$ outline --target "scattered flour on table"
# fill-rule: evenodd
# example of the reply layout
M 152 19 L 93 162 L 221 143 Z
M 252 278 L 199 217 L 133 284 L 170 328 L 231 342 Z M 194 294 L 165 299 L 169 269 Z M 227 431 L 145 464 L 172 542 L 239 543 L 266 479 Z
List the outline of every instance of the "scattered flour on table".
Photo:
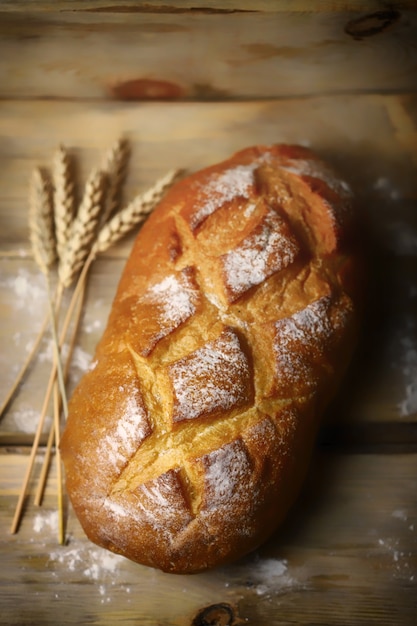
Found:
M 76 346 L 72 354 L 71 367 L 79 370 L 84 372 L 89 371 L 92 359 L 91 355 L 78 346 Z
M 390 200 L 393 204 L 390 214 L 385 215 L 383 219 L 382 224 L 384 231 L 384 244 L 393 252 L 399 256 L 417 256 L 417 230 L 414 224 L 401 217 L 399 210 L 400 202 L 404 200 L 404 194 L 395 183 L 386 177 L 380 177 L 373 183 L 373 189 L 381 198 Z
M 130 593 L 131 588 L 124 584 L 120 575 L 121 571 L 120 566 L 125 561 L 124 557 L 120 556 L 88 543 L 81 543 L 73 539 L 68 545 L 60 546 L 49 554 L 50 561 L 65 568 L 65 572 L 71 572 L 82 577 L 87 580 L 98 583 L 97 589 L 101 599 L 102 604 L 112 602 L 111 588 L 117 585 L 119 590 L 124 589 L 126 593 Z M 33 519 L 33 532 L 40 533 L 46 531 L 50 535 L 58 532 L 58 511 L 39 512 Z M 53 574 L 57 579 L 60 575 L 58 566 Z
M 107 577 L 114 575 L 123 557 L 118 556 L 99 548 L 81 545 L 76 545 L 70 544 L 50 553 L 50 560 L 63 564 L 68 571 L 80 573 L 88 579 L 96 581 L 102 581 Z
M 256 593 L 263 596 L 272 593 L 282 591 L 290 587 L 294 586 L 295 582 L 288 570 L 288 562 L 284 560 L 273 559 L 263 559 L 258 562 L 251 573 L 254 579 Z
M 415 557 L 417 546 L 417 538 L 415 532 L 415 524 L 410 522 L 406 509 L 396 509 L 391 512 L 391 517 L 398 521 L 398 524 L 405 525 L 408 537 L 407 546 L 401 545 L 404 544 L 404 528 L 401 528 L 401 532 L 402 540 L 392 537 L 378 539 L 378 545 L 392 558 L 393 574 L 394 578 L 404 578 L 412 582 L 417 581 L 417 571 Z
M 35 312 L 39 308 L 46 309 L 47 301 L 47 290 L 44 276 L 40 273 L 33 274 L 24 269 L 20 268 L 16 276 L 7 278 L 5 282 L 5 286 L 13 290 L 15 297 L 14 303 L 17 309 L 23 309 L 30 305 Z M 42 305 L 41 308 L 37 306 L 33 307 L 34 303 Z
M 40 412 L 28 406 L 23 406 L 18 409 L 12 411 L 11 415 L 18 430 L 25 433 L 34 433 L 38 425 L 40 417 Z M 52 418 L 48 414 L 45 417 L 45 430 L 51 422 Z
M 106 302 L 101 298 L 97 298 L 86 307 L 85 308 L 82 324 L 82 331 L 88 334 L 96 333 L 102 329 L 109 312 L 110 307 L 110 303 Z
M 87 578 L 96 581 L 102 581 L 111 576 L 113 578 L 121 563 L 125 561 L 124 557 L 120 556 L 91 544 L 81 543 L 76 540 L 72 540 L 68 545 L 60 546 L 49 555 L 51 561 L 64 565 L 68 571 L 81 573 Z M 46 531 L 58 532 L 58 511 L 43 511 L 35 515 L 33 522 L 33 528 L 34 532 L 39 533 Z
M 305 579 L 306 572 L 301 572 L 301 568 L 291 569 L 287 559 L 269 558 L 263 558 L 257 555 L 255 555 L 241 564 L 232 565 L 224 571 L 227 576 L 230 571 L 230 579 L 226 579 L 224 585 L 228 588 L 232 588 L 235 581 L 247 580 L 247 587 L 252 590 L 258 596 L 262 596 L 263 599 L 268 600 L 277 595 L 284 593 L 290 589 L 300 589 L 305 587 L 305 581 L 300 580 L 300 576 Z
M 405 523 L 407 523 L 408 527 L 408 530 L 412 532 L 414 531 L 414 523 L 409 523 L 409 520 L 408 515 L 406 510 L 402 509 L 395 509 L 391 514 L 393 518 L 398 519 Z M 416 537 L 416 541 L 417 543 L 417 539 Z
M 417 321 L 412 317 L 406 317 L 403 322 L 402 328 L 398 330 L 392 338 L 392 349 L 393 353 L 392 364 L 392 369 L 401 374 L 403 389 L 403 396 L 397 407 L 401 417 L 407 417 L 417 413 Z
M 79 576 L 86 580 L 97 584 L 97 590 L 102 604 L 110 603 L 112 599 L 112 589 L 117 585 L 118 591 L 123 590 L 127 595 L 131 595 L 132 587 L 125 582 L 124 565 L 129 562 L 123 557 L 91 544 L 72 539 L 68 545 L 56 547 L 48 556 L 51 563 L 55 564 L 54 577 L 60 578 L 60 565 L 68 572 L 73 573 L 74 579 Z M 302 586 L 290 570 L 287 559 L 263 558 L 256 557 L 241 565 L 230 566 L 223 570 L 225 588 L 233 589 L 234 581 L 246 578 L 250 579 L 250 585 L 256 595 L 268 599 L 291 588 L 298 588 Z M 43 511 L 34 516 L 33 527 L 34 532 L 39 533 L 46 531 L 50 534 L 56 533 L 58 528 L 58 514 L 54 511 Z M 164 574 L 149 568 L 149 576 L 154 578 Z M 192 585 L 193 579 L 185 577 L 186 582 Z M 126 601 L 131 602 L 129 596 Z M 223 576 L 219 570 L 219 576 Z
M 385 539 L 380 538 L 378 541 L 379 546 L 383 548 L 392 556 L 393 566 L 393 573 L 394 577 L 408 578 L 411 583 L 417 579 L 417 572 L 411 565 L 409 560 L 413 555 L 412 551 L 408 550 L 401 550 L 398 539 L 389 538 Z
M 405 222 L 397 220 L 389 224 L 387 235 L 389 235 L 389 246 L 398 256 L 417 256 L 417 231 L 413 231 L 411 225 Z
M 58 565 L 62 565 L 67 572 L 71 572 L 75 575 L 80 575 L 87 580 L 99 583 L 98 590 L 102 604 L 112 602 L 111 588 L 117 584 L 119 590 L 123 589 L 129 595 L 131 591 L 130 586 L 123 584 L 120 574 L 121 572 L 120 565 L 125 562 L 125 558 L 88 543 L 81 543 L 76 540 L 72 540 L 68 545 L 60 546 L 49 554 L 49 560 Z M 49 535 L 58 533 L 58 511 L 43 511 L 35 515 L 33 522 L 33 529 L 35 533 L 41 533 L 46 531 Z M 59 568 L 53 572 L 54 577 L 59 578 Z
M 36 514 L 33 521 L 33 528 L 34 532 L 39 533 L 45 530 L 57 531 L 58 527 L 58 511 L 49 511 Z
M 125 559 L 118 555 L 112 553 L 101 548 L 86 544 L 77 544 L 75 541 L 68 546 L 64 546 L 50 553 L 50 560 L 56 563 L 64 566 L 65 570 L 81 576 L 86 579 L 93 582 L 98 583 L 98 591 L 101 597 L 101 604 L 110 603 L 112 599 L 111 588 L 117 585 L 119 590 L 124 589 L 126 593 L 130 593 L 130 587 L 122 584 L 120 576 L 120 565 Z M 59 571 L 55 571 L 55 576 L 59 577 Z
M 84 331 L 88 334 L 90 334 L 98 331 L 102 329 L 102 324 L 101 320 L 97 319 L 95 319 L 90 322 L 86 323 L 84 323 L 83 328 Z
M 10 315 L 17 320 L 25 320 L 24 316 L 30 315 L 30 324 L 23 328 L 19 329 L 13 334 L 11 338 L 16 346 L 20 347 L 25 341 L 25 348 L 28 353 L 32 347 L 42 323 L 48 310 L 47 290 L 44 276 L 40 273 L 33 274 L 24 269 L 20 268 L 16 276 L 0 275 L 0 288 L 5 290 L 4 295 L 4 302 L 5 306 L 10 307 Z M 9 363 L 8 370 L 16 369 L 16 373 L 20 368 L 20 364 L 13 365 Z
M 395 509 L 391 514 L 393 518 L 399 519 L 403 521 L 407 521 L 408 518 L 407 515 L 406 511 L 402 509 Z
M 391 180 L 383 176 L 379 176 L 375 181 L 373 185 L 373 189 L 378 192 L 388 197 L 392 200 L 396 201 L 402 199 L 402 194 L 395 184 Z
M 31 273 L 26 270 L 21 268 L 15 277 L 8 277 L 3 282 L 0 278 L 0 286 L 4 286 L 13 291 L 15 297 L 13 301 L 13 306 L 18 310 L 30 310 L 31 320 L 43 320 L 48 311 L 48 303 L 47 290 L 44 276 L 40 273 Z M 73 366 L 86 372 L 92 357 L 85 352 L 81 348 L 77 347 L 74 351 L 72 362 Z M 49 340 L 43 351 L 39 355 L 40 361 L 51 361 L 53 352 L 52 340 Z M 84 327 L 85 332 L 90 333 L 101 328 L 102 323 L 99 319 L 95 319 Z M 17 346 L 22 340 L 22 333 L 18 331 L 12 336 L 15 343 Z M 27 342 L 26 349 L 28 352 L 32 346 L 32 342 Z M 63 354 L 68 350 L 68 346 L 64 346 Z M 97 306 L 101 306 L 101 302 L 98 302 Z
M 91 355 L 80 347 L 76 346 L 73 351 L 71 359 L 71 368 L 83 372 L 89 371 L 92 359 Z M 39 353 L 38 358 L 40 362 L 48 362 L 52 363 L 53 359 L 54 349 L 53 339 L 49 339 L 46 343 L 42 351 Z M 69 349 L 68 343 L 63 345 L 62 352 L 62 356 L 65 361 L 67 357 Z

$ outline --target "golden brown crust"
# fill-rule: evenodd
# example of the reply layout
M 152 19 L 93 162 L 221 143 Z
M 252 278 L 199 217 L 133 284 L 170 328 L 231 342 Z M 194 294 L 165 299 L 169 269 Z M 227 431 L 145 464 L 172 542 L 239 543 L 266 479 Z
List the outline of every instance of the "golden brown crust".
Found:
M 87 535 L 95 542 L 136 561 L 174 573 L 195 572 L 240 557 L 264 541 L 284 517 L 295 498 L 305 474 L 321 414 L 334 393 L 349 358 L 357 325 L 355 294 L 355 258 L 350 247 L 352 216 L 350 190 L 309 149 L 291 146 L 261 146 L 243 150 L 227 161 L 187 177 L 171 190 L 140 231 L 122 277 L 103 338 L 97 348 L 93 368 L 82 380 L 71 399 L 68 422 L 61 444 L 69 495 Z

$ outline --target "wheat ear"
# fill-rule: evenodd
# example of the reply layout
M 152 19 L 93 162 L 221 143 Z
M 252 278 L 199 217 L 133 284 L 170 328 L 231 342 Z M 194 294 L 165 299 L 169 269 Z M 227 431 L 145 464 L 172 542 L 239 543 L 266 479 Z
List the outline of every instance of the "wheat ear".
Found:
M 78 213 L 73 222 L 71 230 L 71 234 L 59 265 L 58 271 L 60 286 L 65 287 L 70 286 L 83 265 L 88 255 L 92 243 L 96 235 L 104 194 L 106 175 L 100 170 L 94 170 L 91 174 L 87 182 L 83 198 Z
M 35 168 L 30 181 L 29 192 L 29 234 L 34 258 L 39 268 L 45 276 L 47 285 L 50 323 L 54 342 L 55 356 L 57 361 L 58 375 L 61 392 L 65 397 L 65 391 L 60 358 L 58 340 L 56 334 L 56 319 L 53 302 L 54 298 L 52 292 L 50 270 L 57 257 L 57 250 L 54 223 L 54 210 L 52 202 L 52 191 L 50 182 L 44 171 L 39 168 Z
M 94 258 L 97 254 L 105 251 L 118 241 L 134 227 L 143 221 L 161 199 L 167 190 L 181 174 L 181 170 L 174 170 L 169 172 L 144 193 L 137 196 L 123 209 L 112 217 L 101 229 L 91 249 L 91 254 Z
M 71 298 L 64 322 L 64 329 L 68 328 L 74 309 L 76 303 L 80 296 L 84 293 L 85 285 L 89 269 L 95 258 L 98 253 L 106 251 L 124 235 L 128 233 L 131 229 L 144 220 L 147 215 L 151 212 L 167 190 L 182 174 L 183 170 L 173 170 L 160 179 L 148 190 L 143 194 L 136 197 L 127 207 L 117 214 L 100 230 L 99 234 L 91 248 L 90 252 L 84 262 Z
M 54 208 L 55 222 L 55 227 L 58 255 L 61 257 L 69 239 L 71 230 L 71 226 L 74 215 L 75 198 L 72 161 L 70 155 L 63 146 L 59 146 L 53 157 Z
M 107 186 L 104 210 L 102 214 L 101 223 L 103 224 L 119 210 L 121 202 L 122 190 L 127 174 L 127 170 L 131 152 L 130 145 L 126 139 L 121 138 L 108 151 L 104 157 L 101 169 L 106 173 L 108 181 Z
M 53 208 L 52 203 L 51 184 L 44 171 L 39 168 L 35 168 L 31 176 L 29 192 L 29 221 L 30 239 L 34 258 L 37 264 L 43 273 L 47 274 L 57 258 L 56 253 L 56 245 L 54 231 Z

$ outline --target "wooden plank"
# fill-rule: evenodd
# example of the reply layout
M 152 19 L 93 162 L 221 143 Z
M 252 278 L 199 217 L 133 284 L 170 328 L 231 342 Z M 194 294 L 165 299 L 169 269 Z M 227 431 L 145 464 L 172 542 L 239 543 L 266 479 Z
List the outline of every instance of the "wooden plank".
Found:
M 410 114 L 407 110 L 406 105 L 400 101 L 395 99 L 388 99 L 386 103 L 387 112 L 392 122 L 398 142 L 404 147 L 404 151 L 408 152 L 416 168 L 417 168 L 417 128 L 415 122 Z
M 35 508 L 29 503 L 19 534 L 11 536 L 7 533 L 27 457 L 19 453 L 0 454 L 0 516 L 2 563 L 0 574 L 0 598 L 3 622 L 12 625 L 93 623 L 97 624 L 132 623 L 144 625 L 191 625 L 192 619 L 202 608 L 215 603 L 227 603 L 234 607 L 242 621 L 259 626 L 277 624 L 309 624 L 313 623 L 341 625 L 396 624 L 413 625 L 417 616 L 415 588 L 417 573 L 417 528 L 416 487 L 417 455 L 348 455 L 322 454 L 314 460 L 307 483 L 297 505 L 280 531 L 256 553 L 235 564 L 195 576 L 171 576 L 140 566 L 101 550 L 86 540 L 71 510 L 68 522 L 68 545 L 59 547 L 56 542 L 55 474 L 53 470 L 43 507 Z
M 74 149 L 79 161 L 79 178 L 84 181 L 88 171 L 99 163 L 103 153 L 122 133 L 132 141 L 133 153 L 126 194 L 129 199 L 174 166 L 184 167 L 191 171 L 225 158 L 234 151 L 254 143 L 299 142 L 312 145 L 335 165 L 353 185 L 366 226 L 366 239 L 370 263 L 368 315 L 357 358 L 345 391 L 330 412 L 334 422 L 350 425 L 416 423 L 417 335 L 415 324 L 417 313 L 415 258 L 417 250 L 417 219 L 414 162 L 403 141 L 409 123 L 414 128 L 417 99 L 368 96 L 356 97 L 339 97 L 236 103 L 161 103 L 155 104 L 44 102 L 0 102 L 0 134 L 4 139 L 0 146 L 0 263 L 0 363 L 1 367 L 0 398 L 4 397 L 33 340 L 47 310 L 44 280 L 29 256 L 27 225 L 27 180 L 34 165 L 49 165 L 53 151 L 61 141 Z M 85 367 L 102 332 L 121 271 L 132 242 L 132 236 L 94 264 L 71 380 L 71 388 Z M 41 349 L 41 361 L 30 374 L 0 426 L 4 442 L 27 442 L 36 425 L 49 372 L 51 351 L 48 342 Z M 388 111 L 401 111 L 401 123 L 393 123 Z M 347 436 L 356 441 L 356 433 Z
M 169 169 L 179 167 L 194 170 L 223 158 L 234 151 L 254 143 L 295 142 L 313 146 L 339 168 L 343 175 L 351 181 L 372 221 L 378 245 L 403 255 L 407 248 L 400 249 L 401 237 L 392 239 L 393 223 L 401 219 L 410 224 L 412 243 L 415 230 L 413 203 L 415 198 L 414 169 L 410 156 L 397 140 L 396 131 L 387 114 L 387 103 L 403 101 L 399 97 L 358 96 L 338 96 L 284 101 L 258 101 L 238 103 L 152 103 L 138 105 L 134 103 L 30 102 L 0 102 L 0 132 L 3 140 L 0 146 L 0 248 L 4 250 L 27 248 L 27 187 L 30 174 L 35 165 L 50 166 L 53 152 L 61 141 L 74 151 L 79 160 L 79 178 L 84 182 L 88 171 L 99 164 L 103 153 L 120 135 L 126 135 L 133 143 L 133 154 L 126 192 L 127 199 L 143 190 Z M 417 108 L 417 98 L 406 98 L 407 106 L 414 112 Z
M 155 5 L 155 12 L 119 12 L 113 3 L 107 12 L 101 4 L 90 10 L 63 3 L 52 12 L 49 2 L 43 10 L 7 12 L 4 2 L 0 9 L 0 98 L 39 98 L 143 100 L 215 100 L 289 97 L 339 93 L 403 92 L 416 90 L 417 61 L 414 44 L 417 36 L 417 11 L 392 11 L 392 18 L 369 18 L 344 10 L 310 12 L 271 10 L 281 3 L 269 3 L 268 8 L 228 10 L 206 7 L 206 11 L 181 10 L 177 12 Z M 34 10 L 30 3 L 22 3 Z
M 65 11 L 99 11 L 112 13 L 153 12 L 158 13 L 181 12 L 186 11 L 208 13 L 216 11 L 220 13 L 226 13 L 238 11 L 277 12 L 321 12 L 344 11 L 360 12 L 381 10 L 381 0 L 367 0 L 366 5 L 363 0 L 281 0 L 277 2 L 273 0 L 228 0 L 226 7 L 222 0 L 207 0 L 203 3 L 196 4 L 195 0 L 175 0 L 169 4 L 156 0 L 62 0 L 58 2 L 31 0 L 20 0 L 16 3 L 11 0 L 0 0 L 0 6 L 1 10 L 13 12 L 21 12 L 29 9 L 41 12 L 61 10 Z M 395 1 L 395 7 L 402 10 L 415 8 L 415 2 L 411 0 Z
M 79 159 L 79 179 L 83 182 L 106 148 L 123 133 L 132 141 L 133 159 L 125 195 L 130 198 L 175 165 L 195 170 L 250 144 L 283 141 L 310 144 L 337 166 L 356 191 L 363 220 L 370 263 L 368 311 L 358 353 L 346 385 L 329 412 L 306 485 L 286 524 L 265 546 L 243 561 L 196 577 L 172 577 L 114 556 L 88 543 L 68 504 L 67 545 L 57 545 L 56 470 L 53 460 L 42 508 L 32 505 L 43 453 L 38 454 L 20 533 L 10 536 L 9 530 L 30 451 L 13 447 L 32 442 L 51 362 L 50 337 L 43 342 L 38 360 L 0 424 L 0 534 L 3 567 L 0 573 L 1 620 L 10 625 L 95 623 L 182 626 L 206 622 L 192 620 L 207 606 L 217 604 L 218 623 L 232 623 L 220 612 L 224 602 L 235 615 L 233 623 L 266 624 L 414 625 L 417 621 L 416 581 L 417 571 L 416 449 L 417 435 L 417 276 L 414 268 L 417 249 L 417 193 L 415 188 L 417 101 L 415 94 L 388 95 L 399 90 L 415 91 L 417 15 L 414 2 L 400 2 L 383 17 L 379 1 L 340 0 L 321 2 L 257 0 L 190 2 L 131 1 L 43 2 L 0 0 L 0 239 L 0 402 L 47 311 L 44 281 L 29 254 L 27 223 L 27 180 L 34 165 L 49 165 L 53 150 L 61 141 L 71 147 Z M 93 265 L 69 383 L 69 392 L 85 370 L 104 327 L 116 286 L 132 241 L 133 234 Z M 364 93 L 383 89 L 384 97 Z M 146 103 L 146 99 L 174 101 Z

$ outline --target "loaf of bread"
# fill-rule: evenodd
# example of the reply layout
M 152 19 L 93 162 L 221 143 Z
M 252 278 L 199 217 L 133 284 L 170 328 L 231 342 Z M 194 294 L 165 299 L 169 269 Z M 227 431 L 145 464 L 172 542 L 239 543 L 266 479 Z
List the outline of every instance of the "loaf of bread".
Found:
M 354 217 L 350 189 L 310 150 L 296 146 L 277 145 L 247 148 L 221 163 L 191 175 L 173 186 L 138 234 L 122 276 L 105 331 L 90 368 L 73 394 L 61 447 L 70 499 L 87 536 L 94 542 L 140 563 L 174 573 L 193 573 L 239 558 L 264 542 L 284 518 L 295 499 L 306 474 L 317 430 L 325 408 L 333 397 L 351 355 L 358 327 Z

